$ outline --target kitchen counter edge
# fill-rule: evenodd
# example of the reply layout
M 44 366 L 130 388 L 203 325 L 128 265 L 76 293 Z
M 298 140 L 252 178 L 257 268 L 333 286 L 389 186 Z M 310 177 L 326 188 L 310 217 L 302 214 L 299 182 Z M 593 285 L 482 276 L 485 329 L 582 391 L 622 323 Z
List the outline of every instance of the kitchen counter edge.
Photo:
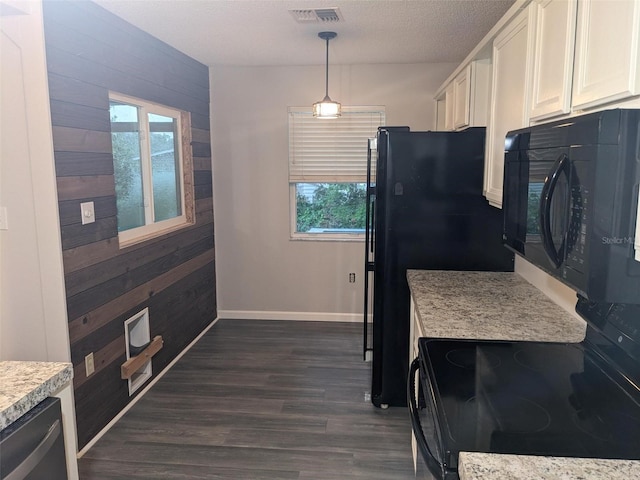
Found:
M 0 361 L 0 430 L 5 428 L 30 410 L 46 398 L 53 395 L 70 383 L 73 377 L 72 363 L 58 362 L 6 361 Z
M 547 457 L 527 455 L 497 454 L 473 452 L 461 452 L 459 460 L 459 472 L 460 480 L 555 480 L 560 478 L 564 480 L 583 480 L 587 478 L 614 480 L 627 480 L 633 478 L 640 478 L 640 461 L 630 460 L 553 457 Z

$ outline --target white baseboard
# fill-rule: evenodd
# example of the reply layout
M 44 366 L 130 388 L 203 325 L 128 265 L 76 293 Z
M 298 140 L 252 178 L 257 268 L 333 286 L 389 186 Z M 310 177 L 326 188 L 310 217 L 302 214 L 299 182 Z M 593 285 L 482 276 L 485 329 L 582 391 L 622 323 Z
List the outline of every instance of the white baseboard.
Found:
M 271 320 L 309 321 L 340 322 L 363 322 L 363 313 L 338 313 L 316 312 L 301 312 L 279 311 L 255 311 L 233 310 L 218 310 L 218 318 L 223 319 Z
M 169 371 L 173 366 L 219 319 L 219 316 L 218 316 L 188 345 L 157 375 L 153 378 L 149 384 L 145 386 L 143 390 L 129 403 L 99 432 L 77 453 L 77 458 L 80 458 L 123 416 L 153 387 L 158 380 L 163 377 L 165 373 Z

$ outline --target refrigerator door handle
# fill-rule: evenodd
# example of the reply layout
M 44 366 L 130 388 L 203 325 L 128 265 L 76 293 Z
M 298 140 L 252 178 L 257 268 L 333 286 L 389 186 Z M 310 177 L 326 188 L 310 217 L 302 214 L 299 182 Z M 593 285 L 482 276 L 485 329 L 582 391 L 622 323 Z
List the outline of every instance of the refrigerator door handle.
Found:
M 371 231 L 369 239 L 370 243 L 369 249 L 370 253 L 374 254 L 375 232 L 375 200 L 374 198 L 371 202 L 371 220 L 370 225 Z

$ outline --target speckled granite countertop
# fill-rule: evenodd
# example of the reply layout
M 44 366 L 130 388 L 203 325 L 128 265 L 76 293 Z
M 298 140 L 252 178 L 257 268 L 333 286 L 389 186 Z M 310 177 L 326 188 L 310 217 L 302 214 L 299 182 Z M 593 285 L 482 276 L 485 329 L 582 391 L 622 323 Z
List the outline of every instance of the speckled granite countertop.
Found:
M 586 322 L 557 305 L 542 292 L 514 272 L 480 272 L 407 270 L 407 278 L 418 317 L 422 325 L 424 334 L 428 337 L 525 341 L 541 341 L 576 343 L 583 341 L 586 330 Z
M 3 361 L 0 364 L 0 429 L 4 428 L 20 417 L 43 400 L 63 387 L 72 380 L 73 371 L 71 363 L 47 362 Z
M 628 460 L 586 459 L 580 458 L 546 457 L 479 453 L 473 452 L 461 452 L 459 462 L 459 475 L 461 480 L 586 480 L 627 480 L 640 478 L 640 461 Z

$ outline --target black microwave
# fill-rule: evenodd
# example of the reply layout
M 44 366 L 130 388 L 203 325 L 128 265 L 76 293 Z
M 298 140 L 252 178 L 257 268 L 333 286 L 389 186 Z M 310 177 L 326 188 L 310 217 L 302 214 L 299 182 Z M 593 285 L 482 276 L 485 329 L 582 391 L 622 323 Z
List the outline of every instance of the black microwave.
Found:
M 504 242 L 507 247 L 566 284 L 591 301 L 640 304 L 640 262 L 634 260 L 634 239 L 640 177 L 640 110 L 615 109 L 599 112 L 509 132 L 506 137 L 503 200 Z

